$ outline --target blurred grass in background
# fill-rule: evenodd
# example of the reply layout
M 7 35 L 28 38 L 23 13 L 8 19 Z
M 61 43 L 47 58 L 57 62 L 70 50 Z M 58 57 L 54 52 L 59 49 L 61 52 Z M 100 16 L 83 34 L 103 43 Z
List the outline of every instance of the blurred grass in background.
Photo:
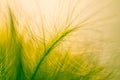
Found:
M 114 80 L 114 76 L 120 72 L 116 73 L 112 68 L 108 69 L 108 65 L 109 65 L 107 62 L 101 61 L 100 54 L 104 53 L 104 46 L 102 47 L 106 42 L 101 42 L 103 38 L 97 39 L 99 40 L 92 39 L 94 43 L 87 41 L 89 42 L 85 41 L 84 43 L 79 42 L 79 35 L 76 39 L 76 34 L 84 35 L 79 33 L 82 28 L 84 33 L 87 29 L 85 31 L 82 27 L 86 27 L 86 22 L 97 14 L 100 12 L 95 11 L 95 13 L 93 12 L 92 16 L 88 17 L 83 20 L 79 22 L 74 22 L 78 17 L 80 15 L 74 14 L 76 17 L 71 18 L 73 15 L 73 13 L 76 8 L 76 6 L 79 2 L 79 0 L 76 0 L 76 2 L 72 8 L 68 10 L 68 14 L 65 19 L 65 21 L 63 17 L 63 23 L 60 23 L 61 18 L 57 18 L 56 23 L 52 24 L 51 28 L 45 26 L 51 26 L 47 21 L 45 15 L 42 14 L 40 10 L 37 4 L 33 1 L 30 3 L 34 2 L 34 3 L 38 9 L 38 13 L 37 14 L 35 13 L 31 15 L 35 17 L 33 18 L 26 16 L 28 14 L 19 6 L 22 2 L 18 4 L 18 2 L 6 0 L 3 4 L 1 4 L 0 12 L 2 13 L 0 17 L 1 18 L 0 23 L 0 80 Z M 40 22 L 36 19 L 35 15 L 39 15 Z M 95 33 L 99 33 L 99 31 L 95 30 Z M 21 19 L 24 15 L 25 20 Z M 93 45 L 96 43 L 100 43 L 101 44 L 95 45 Z M 101 9 L 100 7 L 100 10 L 104 8 L 103 4 Z M 99 19 L 98 17 L 98 21 L 99 23 Z M 69 8 L 70 4 L 68 7 Z M 16 10 L 15 8 L 16 5 Z M 97 23 L 96 21 L 95 24 Z M 46 23 L 45 22 L 46 19 Z

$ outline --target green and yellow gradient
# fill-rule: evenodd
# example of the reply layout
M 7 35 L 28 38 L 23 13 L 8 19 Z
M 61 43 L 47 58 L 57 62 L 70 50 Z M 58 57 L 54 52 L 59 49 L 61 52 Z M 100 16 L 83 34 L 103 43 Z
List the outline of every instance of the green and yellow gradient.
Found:
M 120 1 L 118 0 L 1 0 L 0 5 L 0 80 L 119 80 L 120 73 L 119 69 L 120 65 L 119 60 L 119 54 L 120 50 L 119 49 L 120 45 L 119 41 L 120 19 L 120 7 L 119 9 Z

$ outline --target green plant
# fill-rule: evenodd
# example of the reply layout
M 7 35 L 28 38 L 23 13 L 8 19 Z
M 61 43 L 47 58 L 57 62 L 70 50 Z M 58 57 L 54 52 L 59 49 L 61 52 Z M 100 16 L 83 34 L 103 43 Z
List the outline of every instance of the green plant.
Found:
M 0 35 L 1 39 L 0 40 L 0 80 L 106 80 L 110 79 L 110 77 L 112 73 L 108 71 L 105 70 L 103 65 L 99 64 L 99 59 L 98 61 L 93 59 L 93 58 L 95 55 L 93 57 L 91 53 L 86 53 L 75 55 L 70 51 L 69 47 L 67 51 L 65 50 L 59 52 L 57 48 L 59 48 L 60 44 L 64 44 L 64 40 L 68 35 L 72 35 L 73 32 L 80 29 L 81 26 L 75 26 L 71 28 L 69 23 L 64 30 L 62 30 L 57 34 L 50 40 L 48 42 L 43 39 L 43 42 L 40 42 L 37 38 L 32 35 L 28 36 L 30 37 L 30 40 L 24 37 L 23 38 L 24 34 L 21 35 L 17 29 L 18 25 L 19 25 L 15 16 L 10 7 L 8 7 L 9 21 L 8 19 L 8 23 L 6 19 L 6 26 L 0 31 Z M 42 36 L 45 38 L 45 35 Z M 36 43 L 37 45 L 37 46 L 35 45 Z

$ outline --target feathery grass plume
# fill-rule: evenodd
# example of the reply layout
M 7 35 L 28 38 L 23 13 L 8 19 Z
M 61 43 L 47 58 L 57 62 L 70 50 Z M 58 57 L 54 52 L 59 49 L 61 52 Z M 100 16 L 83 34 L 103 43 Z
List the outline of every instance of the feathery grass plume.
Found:
M 47 79 L 52 80 L 100 80 L 98 79 L 102 80 L 107 79 L 109 80 L 111 74 L 109 72 L 105 71 L 104 72 L 104 67 L 100 65 L 99 65 L 97 61 L 92 60 L 92 57 L 90 58 L 91 55 L 89 54 L 90 55 L 86 57 L 85 55 L 75 55 L 77 56 L 70 55 L 70 54 L 67 50 L 67 53 L 62 55 L 57 53 L 61 53 L 59 52 L 58 52 L 55 51 L 51 53 L 45 61 L 42 62 L 44 63 L 40 66 L 39 71 L 34 79 L 37 80 L 49 80 Z M 90 59 L 87 58 L 89 57 Z M 56 56 L 55 54 L 56 52 Z M 54 62 L 53 60 L 54 58 Z
M 65 23 L 61 24 L 64 29 L 59 30 L 50 40 L 46 41 L 46 36 L 44 25 L 45 24 L 43 21 L 43 25 L 38 27 L 42 27 L 43 33 L 43 35 L 39 35 L 43 37 L 44 38 L 34 36 L 32 31 L 31 30 L 29 26 L 27 31 L 26 29 L 27 37 L 30 37 L 30 39 L 26 39 L 25 33 L 21 34 L 20 34 L 17 28 L 19 23 L 13 11 L 11 6 L 8 7 L 8 12 L 9 20 L 6 20 L 6 26 L 0 30 L 0 76 L 0 80 L 110 80 L 111 78 L 112 72 L 106 70 L 104 65 L 100 64 L 99 60 L 96 57 L 96 55 L 94 55 L 94 51 L 92 52 L 86 51 L 90 48 L 88 47 L 83 47 L 87 50 L 81 54 L 82 51 L 76 53 L 80 53 L 78 54 L 73 54 L 75 53 L 71 51 L 72 46 L 68 47 L 67 48 L 60 51 L 59 48 L 63 47 L 65 47 L 60 44 L 65 44 L 67 41 L 69 34 L 71 37 L 73 33 L 80 29 L 84 25 L 78 24 L 74 26 L 73 27 L 71 20 L 70 20 L 72 15 L 73 15 L 74 10 L 78 4 L 77 0 L 76 0 L 75 4 L 72 10 L 70 11 L 68 10 L 68 14 L 70 12 L 70 13 L 67 17 L 65 21 Z M 33 23 L 28 23 L 26 26 Z
M 44 52 L 43 55 L 43 56 L 39 62 L 34 72 L 33 73 L 32 77 L 30 78 L 33 80 L 35 76 L 36 75 L 39 68 L 42 63 L 47 56 L 49 53 L 50 55 L 50 53 L 57 45 L 57 43 L 58 45 L 60 41 L 61 42 L 64 38 L 65 37 L 72 32 L 73 32 L 77 29 L 79 28 L 77 27 L 70 29 L 66 29 L 63 31 L 61 32 L 63 33 L 60 32 L 51 43 Z
M 1 80 L 20 80 L 25 79 L 25 78 L 22 62 L 22 58 L 23 58 L 22 56 L 24 52 L 23 50 L 22 43 L 22 37 L 21 39 L 18 33 L 16 27 L 17 29 L 17 20 L 16 20 L 14 15 L 13 14 L 11 9 L 9 5 L 8 7 L 8 13 L 5 13 L 8 14 L 9 19 L 8 21 L 8 18 L 7 18 L 5 24 L 6 22 L 6 26 L 2 27 L 3 33 L 1 30 L 1 39 L 0 50 L 1 54 L 0 52 L 2 58 L 1 60 L 2 70 L 1 74 L 2 74 Z M 7 17 L 6 15 L 4 16 Z M 3 43 L 2 41 L 3 39 Z

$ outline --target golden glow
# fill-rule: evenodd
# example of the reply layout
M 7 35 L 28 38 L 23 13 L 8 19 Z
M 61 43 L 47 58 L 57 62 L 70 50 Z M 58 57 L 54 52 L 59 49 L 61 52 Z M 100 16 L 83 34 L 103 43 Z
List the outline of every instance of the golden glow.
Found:
M 69 43 L 72 45 L 76 44 L 79 40 L 80 44 L 86 41 L 91 42 L 94 40 L 98 40 L 102 39 L 106 41 L 109 40 L 113 39 L 111 31 L 113 30 L 114 26 L 119 26 L 119 4 L 119 0 L 16 0 L 18 1 L 12 0 L 7 0 L 7 1 L 0 3 L 3 8 L 3 13 L 5 13 L 5 10 L 4 10 L 6 2 L 11 6 L 13 11 L 19 22 L 20 27 L 18 30 L 23 33 L 23 32 L 25 33 L 27 29 L 26 26 L 24 25 L 28 25 L 27 27 L 30 27 L 34 34 L 38 36 L 40 36 L 42 33 L 42 29 L 41 27 L 43 24 L 46 36 L 47 39 L 51 38 L 54 34 L 55 33 L 67 26 L 70 22 L 71 23 L 71 27 L 75 27 L 76 26 L 81 25 L 82 27 L 78 32 L 74 34 L 75 36 L 70 38 L 70 41 L 74 41 L 74 43 Z M 101 43 L 98 43 L 94 45 L 98 45 Z M 4 20 L 3 21 L 0 22 L 3 24 Z M 40 32 L 41 32 L 41 34 L 37 34 Z M 97 47 L 100 48 L 102 47 Z M 75 41 L 76 39 L 77 41 Z M 78 45 L 77 47 L 79 47 Z M 97 48 L 96 50 L 98 50 Z
M 120 44 L 118 36 L 119 36 L 120 27 L 120 14 L 119 16 L 120 10 L 119 6 L 120 4 L 120 0 L 4 0 L 0 4 L 0 54 L 3 56 L 0 56 L 1 62 L 0 73 L 5 79 L 18 80 L 19 77 L 24 80 L 27 80 L 21 77 L 25 77 L 29 80 L 33 80 L 36 77 L 42 77 L 40 70 L 44 69 L 49 74 L 45 75 L 45 78 L 53 76 L 52 79 L 57 80 L 53 77 L 58 75 L 58 73 L 65 72 L 69 71 L 73 76 L 74 70 L 76 78 L 83 75 L 80 79 L 84 77 L 85 80 L 89 77 L 89 73 L 93 78 L 93 80 L 98 80 L 96 75 L 102 68 L 98 64 L 103 64 L 108 61 L 114 66 L 115 62 L 120 61 L 118 60 L 112 62 L 113 58 L 116 59 L 115 56 L 119 54 L 119 50 Z M 42 67 L 44 61 L 46 67 L 42 68 Z M 64 80 L 68 80 L 69 77 L 66 77 Z M 98 73 L 98 77 L 101 79 L 101 77 Z M 63 80 L 63 76 L 59 80 Z M 61 64 L 62 65 L 63 71 L 61 68 Z M 65 60 L 68 63 L 64 63 Z M 115 67 L 118 66 L 119 65 L 115 65 Z M 114 69 L 110 68 L 110 70 Z M 105 78 L 104 74 L 102 74 Z M 36 79 L 34 80 L 40 80 Z M 72 75 L 67 75 L 70 76 Z

